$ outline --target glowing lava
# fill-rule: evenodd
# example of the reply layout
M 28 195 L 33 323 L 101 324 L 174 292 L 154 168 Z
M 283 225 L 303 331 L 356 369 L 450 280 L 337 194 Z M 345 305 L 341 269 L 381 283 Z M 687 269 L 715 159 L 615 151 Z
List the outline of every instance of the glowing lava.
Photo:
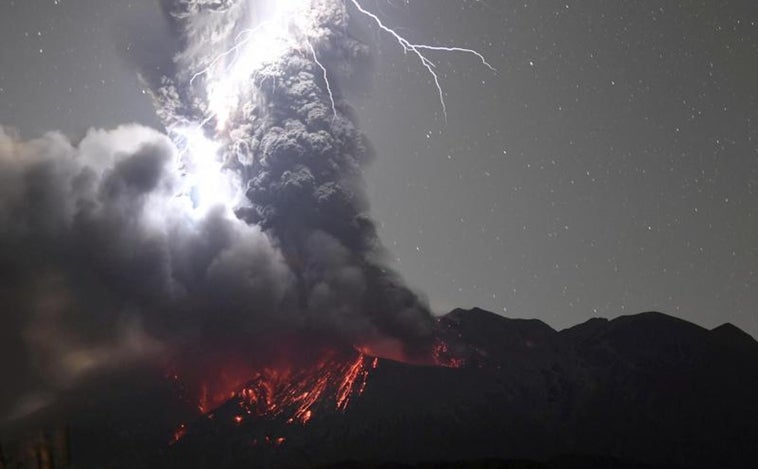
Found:
M 321 358 L 309 360 L 305 365 L 301 360 L 280 360 L 278 365 L 265 366 L 257 370 L 227 363 L 208 375 L 205 381 L 191 383 L 183 381 L 177 372 L 168 373 L 166 377 L 173 382 L 180 398 L 207 418 L 216 419 L 216 409 L 229 402 L 238 408 L 228 417 L 233 425 L 238 426 L 253 418 L 277 419 L 289 424 L 306 424 L 318 413 L 339 411 L 344 412 L 351 402 L 366 389 L 370 371 L 378 367 L 379 359 L 353 350 L 339 351 L 321 349 L 314 355 Z M 174 433 L 171 444 L 175 443 L 185 436 L 188 428 L 182 423 Z M 284 440 L 273 439 L 272 444 L 281 445 Z
M 262 419 L 279 422 L 286 425 L 305 425 L 318 415 L 345 412 L 366 390 L 371 373 L 378 368 L 383 359 L 372 355 L 369 349 L 324 348 L 313 345 L 306 349 L 300 344 L 278 359 L 272 359 L 268 365 L 256 368 L 241 366 L 231 358 L 216 369 L 205 371 L 205 380 L 188 385 L 182 382 L 177 372 L 167 375 L 184 394 L 182 398 L 206 418 L 250 429 L 247 425 Z M 425 357 L 416 356 L 414 360 L 400 360 L 408 365 L 417 366 L 427 366 L 460 367 L 465 365 L 464 360 L 453 353 L 449 344 L 439 337 L 430 346 Z M 172 437 L 171 445 L 183 438 L 187 432 L 187 426 L 181 425 Z M 261 439 L 261 443 L 278 446 L 284 443 L 284 437 Z M 306 359 L 295 358 L 305 350 L 309 350 L 311 355 Z
M 436 365 L 451 368 L 459 368 L 465 365 L 466 362 L 464 358 L 456 355 L 452 352 L 447 342 L 438 337 L 434 344 L 432 354 Z
M 352 398 L 361 395 L 365 389 L 369 375 L 369 371 L 375 367 L 378 360 L 360 353 L 348 360 L 339 354 L 330 352 L 314 365 L 304 368 L 266 369 L 258 373 L 236 396 L 242 415 L 274 417 L 284 417 L 288 423 L 307 423 L 318 411 L 331 409 L 341 411 L 346 410 Z
M 179 441 L 186 435 L 187 429 L 186 425 L 184 424 L 180 424 L 175 432 L 174 431 L 173 437 L 171 441 L 171 445 Z

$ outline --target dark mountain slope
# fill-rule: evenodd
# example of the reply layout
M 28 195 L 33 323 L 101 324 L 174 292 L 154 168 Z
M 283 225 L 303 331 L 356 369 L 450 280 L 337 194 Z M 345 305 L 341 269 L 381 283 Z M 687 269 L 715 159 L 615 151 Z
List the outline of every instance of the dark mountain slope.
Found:
M 588 454 L 661 466 L 743 468 L 758 460 L 758 348 L 750 337 L 728 324 L 712 331 L 660 313 L 647 313 L 610 320 L 595 319 L 559 332 L 539 321 L 507 319 L 479 309 L 453 311 L 439 321 L 452 349 L 467 358 L 464 368 L 422 367 L 382 360 L 370 376 L 364 393 L 345 411 L 322 412 L 305 426 L 260 418 L 240 427 L 231 423 L 237 408 L 232 401 L 216 411 L 214 419 L 194 422 L 190 434 L 170 450 L 170 461 L 178 467 L 245 467 L 251 460 L 263 465 L 321 465 L 343 460 L 383 462 L 461 461 L 485 458 L 547 460 L 562 454 Z M 279 446 L 251 446 L 252 435 L 281 435 L 287 442 Z

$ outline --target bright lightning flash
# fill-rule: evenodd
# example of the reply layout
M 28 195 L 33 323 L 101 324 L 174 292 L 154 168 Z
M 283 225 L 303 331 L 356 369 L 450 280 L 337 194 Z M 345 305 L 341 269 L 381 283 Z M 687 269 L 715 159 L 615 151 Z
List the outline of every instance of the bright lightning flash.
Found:
M 212 209 L 218 207 L 228 209 L 243 196 L 242 187 L 238 177 L 229 170 L 225 169 L 219 155 L 220 145 L 205 135 L 201 127 L 174 127 L 173 132 L 177 137 L 182 169 L 184 174 L 180 194 L 187 202 L 188 211 L 196 216 L 202 216 L 206 214 Z
M 229 117 L 240 104 L 240 98 L 247 83 L 266 64 L 282 56 L 295 45 L 295 35 L 292 31 L 303 31 L 307 27 L 308 15 L 302 13 L 310 10 L 310 0 L 277 0 L 266 3 L 266 19 L 254 26 L 246 29 L 238 34 L 232 47 L 214 57 L 204 69 L 194 74 L 190 80 L 190 86 L 200 77 L 204 77 L 208 102 L 208 116 L 205 121 L 216 118 L 216 131 L 223 131 L 227 126 Z M 232 57 L 231 63 L 226 64 L 224 59 Z M 251 13 L 255 2 L 250 2 Z
M 310 51 L 312 55 L 314 61 L 318 66 L 321 69 L 324 81 L 327 88 L 328 95 L 330 100 L 331 108 L 333 115 L 336 119 L 336 106 L 334 97 L 330 82 L 328 78 L 328 74 L 326 68 L 320 61 L 317 56 L 316 52 L 312 45 L 310 41 L 306 40 L 306 44 Z
M 191 87 L 202 77 L 207 99 L 207 115 L 197 125 L 171 129 L 179 138 L 178 145 L 182 151 L 183 165 L 186 171 L 187 187 L 186 193 L 190 195 L 195 212 L 204 213 L 212 206 L 219 204 L 230 206 L 240 194 L 239 185 L 231 171 L 225 170 L 218 155 L 221 145 L 205 135 L 204 125 L 214 118 L 216 123 L 216 139 L 220 139 L 226 129 L 229 119 L 240 106 L 245 93 L 249 93 L 249 80 L 262 70 L 265 65 L 294 50 L 307 51 L 320 70 L 326 86 L 332 112 L 336 119 L 337 113 L 333 91 L 326 68 L 319 58 L 316 50 L 310 40 L 309 31 L 315 26 L 312 22 L 315 16 L 313 0 L 270 0 L 266 2 L 249 1 L 250 17 L 255 17 L 253 6 L 263 7 L 265 19 L 243 30 L 236 37 L 232 46 L 214 57 L 204 68 L 193 75 L 189 81 Z M 490 70 L 495 71 L 482 54 L 473 49 L 413 43 L 383 23 L 377 15 L 366 9 L 356 0 L 333 0 L 352 4 L 356 10 L 370 19 L 383 31 L 391 36 L 402 48 L 404 52 L 413 54 L 433 79 L 444 117 L 447 122 L 447 110 L 442 86 L 435 65 L 424 53 L 431 51 L 450 52 L 460 52 L 474 55 Z

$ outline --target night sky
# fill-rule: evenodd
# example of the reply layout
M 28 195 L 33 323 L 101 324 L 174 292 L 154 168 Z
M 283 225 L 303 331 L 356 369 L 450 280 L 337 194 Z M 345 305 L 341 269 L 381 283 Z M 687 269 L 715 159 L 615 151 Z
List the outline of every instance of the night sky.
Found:
M 424 0 L 411 1 L 363 0 L 384 21 L 414 41 L 475 48 L 498 70 L 493 73 L 470 55 L 433 53 L 447 98 L 448 120 L 443 119 L 436 91 L 427 73 L 390 39 L 359 18 L 362 37 L 375 47 L 374 77 L 368 91 L 353 90 L 352 102 L 379 155 L 368 173 L 370 198 L 381 236 L 409 284 L 426 295 L 438 314 L 457 306 L 478 306 L 512 317 L 539 318 L 558 329 L 598 316 L 609 317 L 655 309 L 710 327 L 729 321 L 758 337 L 758 5 L 753 0 L 656 2 L 626 1 L 541 2 Z M 90 127 L 110 128 L 129 121 L 160 127 L 129 58 L 134 48 L 152 44 L 158 57 L 166 34 L 157 4 L 150 0 L 0 0 L 0 124 L 17 128 L 28 138 L 57 128 L 77 140 Z

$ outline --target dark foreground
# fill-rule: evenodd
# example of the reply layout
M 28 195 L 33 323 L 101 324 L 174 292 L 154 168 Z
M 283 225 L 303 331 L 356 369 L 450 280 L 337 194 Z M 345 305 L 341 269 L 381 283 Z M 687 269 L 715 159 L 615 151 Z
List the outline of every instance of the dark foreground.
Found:
M 69 423 L 70 458 L 45 467 L 174 467 L 179 468 L 306 467 L 473 467 L 551 469 L 596 468 L 750 468 L 758 458 L 758 342 L 730 324 L 711 330 L 659 313 L 647 313 L 611 320 L 595 319 L 558 333 L 538 320 L 510 320 L 479 309 L 453 311 L 440 321 L 454 352 L 466 356 L 466 364 L 459 368 L 414 366 L 382 359 L 369 376 L 364 393 L 345 410 L 321 410 L 305 425 L 285 421 L 284 417 L 254 418 L 238 423 L 239 403 L 233 398 L 214 411 L 212 419 L 204 416 L 187 423 L 187 433 L 175 444 L 145 438 L 151 423 L 132 415 L 132 429 L 112 417 L 102 429 L 75 422 Z M 7 449 L 0 469 L 18 467 Z

